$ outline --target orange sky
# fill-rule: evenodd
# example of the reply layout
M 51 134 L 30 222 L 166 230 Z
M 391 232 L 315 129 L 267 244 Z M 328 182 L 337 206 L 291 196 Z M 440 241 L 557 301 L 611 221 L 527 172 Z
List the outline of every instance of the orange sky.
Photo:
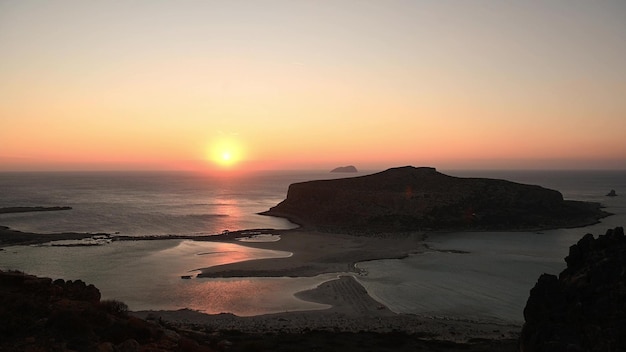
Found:
M 626 60 L 626 2 L 556 1 L 547 2 L 453 1 L 253 1 L 102 2 L 46 1 L 0 1 L 0 171 L 26 170 L 191 169 L 216 167 L 228 144 L 231 168 L 271 169 L 328 168 L 351 163 L 364 170 L 402 165 L 429 165 L 444 169 L 483 168 L 626 168 Z

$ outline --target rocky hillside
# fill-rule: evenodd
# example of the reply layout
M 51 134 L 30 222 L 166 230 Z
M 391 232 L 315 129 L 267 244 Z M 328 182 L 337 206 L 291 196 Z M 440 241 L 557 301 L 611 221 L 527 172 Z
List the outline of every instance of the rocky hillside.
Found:
M 522 184 L 496 179 L 452 177 L 438 172 L 433 168 L 401 167 L 366 176 L 329 180 L 310 181 L 290 185 L 286 199 L 263 214 L 285 217 L 299 224 L 319 229 L 357 231 L 393 231 L 439 229 L 530 229 L 578 226 L 595 222 L 608 214 L 600 210 L 600 205 L 595 203 L 565 201 L 559 192 L 538 186 Z
M 118 301 L 101 301 L 100 293 L 98 289 L 79 280 L 75 281 L 53 280 L 46 278 L 41 278 L 17 272 L 0 272 L 0 351 L 122 351 L 126 352 L 153 351 L 184 351 L 197 352 L 214 350 L 173 330 L 127 315 L 127 305 Z
M 578 243 L 570 247 L 569 256 L 565 258 L 568 267 L 558 276 L 543 274 L 531 292 L 524 311 L 525 323 L 521 337 L 521 350 L 525 352 L 548 351 L 626 351 L 626 239 L 623 228 L 619 227 L 608 231 L 596 239 L 590 234 L 585 235 Z

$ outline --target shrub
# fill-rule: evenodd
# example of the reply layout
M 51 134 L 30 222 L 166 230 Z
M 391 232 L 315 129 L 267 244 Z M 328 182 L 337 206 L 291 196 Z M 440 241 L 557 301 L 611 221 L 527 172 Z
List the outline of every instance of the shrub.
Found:
M 126 316 L 128 313 L 129 308 L 128 307 L 126 303 L 116 300 L 104 300 L 100 302 L 100 307 L 105 311 L 111 314 L 118 316 Z

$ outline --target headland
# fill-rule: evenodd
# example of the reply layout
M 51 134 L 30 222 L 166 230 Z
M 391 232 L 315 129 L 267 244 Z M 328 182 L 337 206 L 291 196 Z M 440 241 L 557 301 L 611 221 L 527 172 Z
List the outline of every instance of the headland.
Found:
M 533 230 L 584 226 L 595 223 L 601 218 L 610 215 L 602 210 L 599 203 L 564 200 L 560 192 L 535 185 L 522 184 L 498 179 L 454 177 L 440 173 L 435 168 L 406 166 L 387 170 L 379 173 L 357 177 L 303 182 L 290 185 L 286 199 L 262 214 L 286 218 L 309 229 L 333 232 L 364 234 L 415 231 Z

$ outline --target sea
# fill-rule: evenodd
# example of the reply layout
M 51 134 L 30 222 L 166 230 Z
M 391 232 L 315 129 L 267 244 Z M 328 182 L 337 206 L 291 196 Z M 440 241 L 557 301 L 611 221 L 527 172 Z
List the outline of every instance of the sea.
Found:
M 346 174 L 302 170 L 296 171 L 263 171 L 220 175 L 192 172 L 0 172 L 0 207 L 29 206 L 70 206 L 71 210 L 61 211 L 0 214 L 0 224 L 17 230 L 44 233 L 80 232 L 135 236 L 140 237 L 133 241 L 112 241 L 101 239 L 75 243 L 61 242 L 27 246 L 12 246 L 0 251 L 0 269 L 24 271 L 36 275 L 73 280 L 79 279 L 98 286 L 104 299 L 123 300 L 133 310 L 173 310 L 187 308 L 212 314 L 227 313 L 246 316 L 291 311 L 323 309 L 329 306 L 297 299 L 295 293 L 312 288 L 346 273 L 333 273 L 310 277 L 288 278 L 194 278 L 199 268 L 252 259 L 288 257 L 290 252 L 256 249 L 233 243 L 204 242 L 185 239 L 141 240 L 145 236 L 184 235 L 188 237 L 219 234 L 226 230 L 291 229 L 298 226 L 284 219 L 259 214 L 283 200 L 291 183 L 312 180 L 364 175 L 375 171 Z M 527 232 L 474 232 L 426 233 L 426 242 L 433 250 L 400 259 L 371 261 L 357 264 L 361 274 L 353 274 L 372 297 L 396 312 L 451 319 L 522 324 L 523 310 L 530 290 L 542 273 L 557 274 L 564 269 L 569 247 L 587 233 L 602 234 L 608 229 L 626 224 L 626 170 L 551 171 L 439 170 L 453 176 L 495 178 L 542 186 L 560 191 L 566 199 L 600 202 L 612 215 L 593 225 L 577 228 Z M 618 197 L 605 196 L 613 188 Z M 194 277 L 188 281 L 180 278 L 187 275 Z M 90 246 L 72 246 L 76 244 L 95 244 Z

